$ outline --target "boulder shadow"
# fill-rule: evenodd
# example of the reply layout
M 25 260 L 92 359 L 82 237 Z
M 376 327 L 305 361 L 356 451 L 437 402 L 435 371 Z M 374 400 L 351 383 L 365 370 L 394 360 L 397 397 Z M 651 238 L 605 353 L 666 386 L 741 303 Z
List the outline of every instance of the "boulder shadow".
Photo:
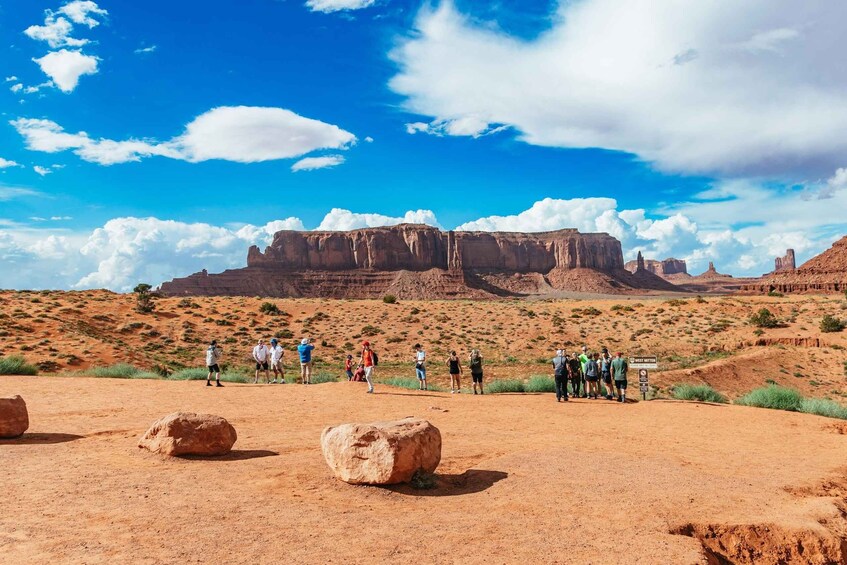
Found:
M 430 489 L 417 489 L 408 484 L 396 485 L 387 488 L 397 493 L 412 496 L 430 497 L 453 496 L 459 496 L 482 492 L 502 480 L 508 478 L 508 473 L 500 471 L 473 469 L 469 469 L 463 473 L 453 475 L 435 473 L 436 486 Z
M 86 436 L 73 434 L 57 433 L 25 433 L 17 438 L 0 438 L 0 445 L 12 444 L 27 445 L 52 444 L 64 443 L 80 439 Z
M 278 452 L 267 450 L 231 450 L 228 454 L 220 456 L 185 455 L 179 456 L 180 459 L 224 462 L 229 461 L 240 461 L 268 457 L 279 456 Z

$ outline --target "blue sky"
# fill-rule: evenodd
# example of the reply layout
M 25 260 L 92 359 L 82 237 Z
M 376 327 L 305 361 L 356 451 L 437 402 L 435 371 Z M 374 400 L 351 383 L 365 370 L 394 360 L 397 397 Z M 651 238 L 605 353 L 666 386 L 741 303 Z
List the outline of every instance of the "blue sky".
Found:
M 721 271 L 757 275 L 771 269 L 774 255 L 794 246 L 801 260 L 821 251 L 844 233 L 844 219 L 833 211 L 845 205 L 847 97 L 843 49 L 837 26 L 846 9 L 826 2 L 754 2 L 739 10 L 730 1 L 681 12 L 671 0 L 651 2 L 445 2 L 427 3 L 392 0 L 259 0 L 197 3 L 0 0 L 0 88 L 0 260 L 17 267 L 0 276 L 0 287 L 112 288 L 120 291 L 143 279 L 155 284 L 206 267 L 213 271 L 243 265 L 248 244 L 266 244 L 276 228 L 345 229 L 417 219 L 446 228 L 528 231 L 576 227 L 583 231 L 607 231 L 622 240 L 627 259 L 640 250 L 650 257 L 684 257 L 696 273 L 713 259 Z

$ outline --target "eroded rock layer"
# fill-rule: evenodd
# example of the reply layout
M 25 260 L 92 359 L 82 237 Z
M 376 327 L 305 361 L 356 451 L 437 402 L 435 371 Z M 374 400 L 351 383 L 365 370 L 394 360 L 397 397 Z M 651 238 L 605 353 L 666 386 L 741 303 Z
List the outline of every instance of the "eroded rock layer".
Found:
M 364 229 L 347 232 L 317 232 L 281 231 L 276 233 L 272 243 L 264 252 L 254 246 L 248 250 L 247 267 L 212 275 L 205 271 L 162 284 L 161 292 L 170 295 L 250 295 L 288 297 L 372 298 L 391 293 L 400 298 L 476 298 L 548 294 L 558 291 L 617 292 L 638 289 L 673 290 L 672 286 L 650 272 L 637 277 L 625 270 L 620 242 L 606 233 L 583 234 L 573 229 L 531 234 L 495 232 L 444 232 L 429 226 L 404 224 L 396 226 Z
M 844 237 L 834 243 L 831 248 L 816 256 L 803 264 L 799 268 L 775 272 L 760 279 L 751 284 L 744 286 L 743 290 L 748 292 L 817 293 L 835 293 L 847 290 L 847 237 Z

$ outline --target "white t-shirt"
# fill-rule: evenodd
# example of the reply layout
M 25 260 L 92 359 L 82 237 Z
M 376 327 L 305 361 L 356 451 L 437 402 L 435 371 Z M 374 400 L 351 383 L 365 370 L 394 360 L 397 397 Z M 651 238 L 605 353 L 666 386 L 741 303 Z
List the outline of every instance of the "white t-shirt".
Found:
M 269 351 L 266 345 L 256 345 L 253 350 L 253 358 L 258 362 L 264 363 L 267 359 Z
M 425 359 L 426 356 L 424 350 L 420 350 L 416 352 L 416 357 L 417 363 L 422 364 L 424 363 Z
M 221 349 L 216 347 L 214 348 L 211 347 L 206 350 L 206 362 L 207 366 L 211 366 L 217 364 L 220 359 L 222 355 Z
M 277 344 L 274 348 L 273 346 L 270 351 L 271 355 L 271 363 L 275 364 L 281 361 L 284 354 L 284 350 L 281 346 Z

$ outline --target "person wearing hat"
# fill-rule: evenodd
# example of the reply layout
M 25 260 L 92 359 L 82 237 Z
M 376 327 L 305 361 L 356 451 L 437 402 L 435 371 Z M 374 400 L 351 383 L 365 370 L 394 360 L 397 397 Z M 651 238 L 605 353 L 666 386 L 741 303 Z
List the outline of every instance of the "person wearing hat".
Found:
M 259 339 L 257 344 L 254 348 L 252 354 L 253 358 L 256 363 L 256 368 L 255 373 L 254 384 L 258 384 L 260 371 L 264 371 L 266 380 L 269 384 L 270 380 L 268 357 L 270 353 L 268 347 L 264 344 L 264 340 Z
M 367 393 L 374 393 L 373 380 L 372 380 L 374 368 L 374 353 L 368 341 L 364 341 L 362 344 L 362 350 L 360 358 L 360 363 L 364 370 L 365 379 L 368 384 L 368 389 Z
M 273 372 L 273 377 L 272 384 L 277 383 L 277 377 L 279 374 L 279 384 L 285 384 L 283 358 L 284 354 L 284 350 L 275 337 L 271 341 L 270 355 L 271 365 L 271 369 Z
M 315 347 L 311 343 L 311 339 L 307 338 L 303 338 L 300 345 L 297 348 L 300 360 L 301 372 L 301 380 L 302 384 L 311 384 L 312 360 L 312 351 Z
M 213 374 L 215 375 L 216 385 L 218 388 L 223 386 L 220 382 L 220 373 L 219 362 L 222 356 L 222 350 L 217 345 L 216 340 L 212 340 L 206 351 L 206 364 L 209 372 L 207 378 L 207 386 L 211 386 L 211 378 Z

